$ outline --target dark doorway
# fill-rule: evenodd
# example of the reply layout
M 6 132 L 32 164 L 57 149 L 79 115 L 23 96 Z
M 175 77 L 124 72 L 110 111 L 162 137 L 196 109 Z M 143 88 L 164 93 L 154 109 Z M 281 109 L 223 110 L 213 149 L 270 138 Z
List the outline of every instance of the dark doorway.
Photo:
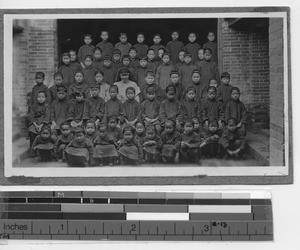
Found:
M 122 31 L 128 34 L 128 40 L 133 46 L 136 42 L 136 34 L 142 31 L 145 35 L 145 44 L 149 45 L 153 44 L 152 38 L 153 34 L 158 33 L 162 34 L 162 44 L 164 45 L 171 40 L 171 30 L 178 30 L 180 33 L 180 39 L 184 44 L 188 43 L 188 33 L 194 31 L 198 35 L 197 42 L 202 46 L 206 41 L 208 31 L 213 31 L 217 37 L 217 30 L 218 18 L 188 18 L 182 19 L 178 18 L 176 19 L 59 19 L 57 23 L 58 31 L 58 41 L 59 57 L 62 53 L 73 49 L 77 51 L 82 44 L 83 46 L 83 35 L 87 33 L 91 34 L 93 38 L 92 44 L 95 45 L 100 41 L 100 34 L 101 30 L 107 30 L 110 34 L 110 41 L 115 45 L 119 40 L 119 35 Z

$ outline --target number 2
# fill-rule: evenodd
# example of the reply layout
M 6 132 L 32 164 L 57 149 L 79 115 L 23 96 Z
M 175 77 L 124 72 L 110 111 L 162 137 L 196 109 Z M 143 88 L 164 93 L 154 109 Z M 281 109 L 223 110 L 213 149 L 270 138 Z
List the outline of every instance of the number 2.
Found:
M 131 232 L 136 232 L 136 226 L 137 225 L 133 224 L 131 226 L 130 232 L 133 231 Z

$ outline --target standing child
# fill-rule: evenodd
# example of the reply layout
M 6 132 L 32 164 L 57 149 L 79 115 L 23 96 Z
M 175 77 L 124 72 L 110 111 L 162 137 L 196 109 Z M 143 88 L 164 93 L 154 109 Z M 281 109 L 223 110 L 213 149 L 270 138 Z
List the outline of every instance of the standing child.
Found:
M 108 133 L 106 124 L 100 124 L 99 129 L 99 133 L 98 135 L 93 142 L 94 144 L 93 165 L 99 166 L 97 165 L 103 166 L 104 164 L 108 164 L 111 166 L 115 165 L 117 161 L 118 153 L 118 152 L 115 145 L 115 139 L 110 135 Z
M 120 79 L 119 80 L 120 72 L 124 69 L 125 69 L 129 71 L 129 76 L 130 80 L 135 82 L 136 81 L 135 76 L 135 72 L 134 68 L 130 66 L 130 59 L 129 55 L 126 55 L 122 57 L 122 67 L 118 69 L 118 72 L 117 70 L 115 81 L 119 81 Z
M 36 136 L 36 137 L 32 145 L 32 150 L 36 157 L 35 156 L 35 160 L 36 162 L 45 161 L 52 161 L 54 154 L 54 145 L 56 141 L 56 137 L 52 135 L 51 134 L 51 128 L 47 125 L 43 125 L 40 132 L 40 135 Z
M 169 54 L 165 53 L 162 58 L 163 62 L 163 64 L 158 67 L 156 73 L 156 78 L 155 76 L 156 83 L 160 86 L 162 90 L 165 90 L 166 88 L 170 83 L 170 73 L 175 70 L 174 66 L 172 65 L 170 65 L 170 58 Z
M 96 47 L 97 47 L 101 48 L 103 56 L 103 57 L 109 55 L 107 56 L 112 56 L 113 48 L 114 48 L 113 44 L 108 41 L 109 35 L 108 31 L 103 30 L 102 32 L 101 30 L 101 34 L 100 36 L 102 40 L 102 41 L 97 44 Z
M 140 114 L 140 104 L 135 99 L 135 90 L 133 87 L 129 87 L 126 89 L 126 93 L 127 99 L 124 103 L 125 117 L 125 121 L 127 125 L 134 126 L 135 123 L 137 122 L 139 114 Z
M 147 66 L 147 59 L 145 56 L 144 58 L 140 58 L 139 63 L 139 65 L 136 71 L 136 77 L 135 77 L 137 81 L 138 86 L 141 88 L 141 86 L 145 84 L 146 83 L 145 78 L 147 71 L 149 70 Z
M 132 46 L 131 44 L 127 42 L 127 34 L 125 33 L 120 33 L 119 40 L 120 38 L 120 42 L 115 45 L 115 49 L 119 49 L 121 52 L 121 57 L 125 56 L 123 55 L 127 55 L 129 54 L 129 50 Z
M 97 84 L 92 85 L 91 88 L 91 98 L 88 99 L 85 103 L 83 114 L 83 120 L 91 120 L 98 126 L 104 116 L 105 102 L 99 95 L 99 89 L 100 91 L 99 84 L 95 83 Z
M 155 126 L 152 125 L 148 125 L 146 128 L 145 137 L 143 141 L 142 145 L 144 156 L 145 162 L 150 163 L 158 163 L 159 159 L 159 152 L 157 149 L 159 138 L 156 131 Z
M 180 41 L 178 40 L 179 36 L 179 31 L 173 31 L 171 34 L 172 41 L 169 41 L 166 46 L 166 51 L 170 54 L 170 58 L 174 65 L 178 62 L 178 54 L 180 50 L 184 49 L 184 44 Z
M 62 162 L 65 160 L 64 151 L 66 147 L 74 138 L 73 132 L 72 134 L 71 132 L 71 128 L 69 122 L 62 122 L 60 126 L 61 135 L 58 138 L 58 139 L 55 144 L 55 152 L 58 162 Z
M 80 70 L 81 70 L 82 67 L 81 66 L 79 62 L 78 64 L 77 57 L 77 53 L 76 51 L 71 49 L 69 52 L 70 56 L 70 63 L 71 67 L 75 68 L 74 69 L 74 72 L 76 72 Z
M 198 55 L 197 59 L 198 58 L 196 62 L 193 64 L 199 69 L 201 68 L 203 63 L 205 62 L 204 55 L 204 49 L 202 48 L 201 47 L 198 51 Z
M 50 96 L 51 100 L 50 103 L 52 103 L 57 97 L 57 91 L 59 87 L 63 86 L 63 76 L 60 72 L 56 72 L 54 75 L 54 85 L 49 88 Z
M 116 69 L 118 72 L 119 68 L 121 68 L 123 65 L 121 59 L 121 51 L 119 49 L 115 49 L 113 50 L 112 63 L 112 67 Z
M 178 163 L 179 161 L 179 152 L 181 140 L 181 136 L 179 132 L 177 131 L 176 130 L 176 124 L 173 120 L 169 119 L 167 119 L 164 123 L 164 128 L 165 128 L 160 137 L 159 143 L 158 145 L 158 149 L 161 150 L 162 159 L 164 163 Z
M 133 71 L 136 71 L 139 65 L 139 60 L 137 56 L 137 49 L 135 47 L 131 47 L 129 51 L 130 62 L 130 66 L 135 70 Z
M 202 119 L 202 115 L 201 113 L 202 109 L 201 104 L 200 102 L 196 100 L 196 89 L 193 87 L 189 87 L 186 91 L 186 98 L 183 102 L 182 100 L 182 107 L 184 110 L 185 115 L 186 113 L 186 117 L 187 119 L 191 119 L 194 117 L 198 117 L 201 122 Z
M 191 75 L 192 77 L 192 72 L 195 70 L 197 70 L 197 67 L 191 63 L 191 61 L 192 59 L 190 54 L 189 53 L 185 53 L 184 60 L 184 65 L 179 68 L 179 71 L 178 71 L 181 77 L 181 81 L 183 86 L 187 89 L 189 87 L 193 85 Z
M 149 47 L 145 44 L 144 43 L 145 37 L 143 33 L 141 33 L 141 32 L 137 34 L 137 41 L 138 43 L 133 46 L 137 49 L 137 57 L 139 58 L 146 57 L 148 48 Z
M 76 67 L 72 66 L 70 62 L 70 54 L 68 53 L 63 53 L 62 56 L 62 60 L 63 64 L 58 70 L 63 76 L 63 85 L 67 87 L 68 88 L 74 81 L 74 79 L 75 73 L 81 70 L 81 66 L 80 65 L 80 70 Z
M 66 120 L 69 121 L 71 126 L 73 130 L 77 127 L 79 126 L 83 126 L 83 116 L 85 104 L 85 100 L 84 93 L 83 93 L 80 91 L 76 91 L 75 94 L 75 100 L 69 106 L 69 108 Z
M 224 115 L 222 107 L 222 103 L 216 99 L 216 88 L 214 87 L 209 87 L 207 91 L 207 100 L 203 105 L 202 115 L 203 121 L 205 124 L 206 128 L 208 128 L 209 123 L 217 119 L 219 127 L 221 130 L 223 127 L 224 119 Z
M 93 58 L 92 67 L 96 69 L 97 71 L 101 70 L 101 69 L 103 65 L 102 49 L 98 47 L 95 47 L 93 51 Z
M 93 61 L 93 57 L 90 55 L 86 55 L 84 61 L 84 66 L 83 70 L 84 78 L 85 83 L 90 87 L 95 81 L 95 74 L 97 71 L 92 65 Z
M 227 128 L 223 133 L 220 140 L 220 144 L 225 151 L 226 153 L 226 158 L 228 157 L 232 157 L 243 158 L 245 153 L 245 149 L 246 143 L 245 137 L 240 134 L 237 128 L 237 123 L 235 119 L 236 118 L 229 118 L 227 122 Z
M 87 55 L 92 55 L 95 47 L 92 45 L 91 44 L 92 40 L 92 36 L 89 34 L 85 34 L 84 37 L 84 42 L 85 44 L 80 47 L 78 53 L 78 59 L 80 63 L 83 68 L 85 67 L 84 65 L 84 61 Z
M 158 50 L 162 48 L 164 49 L 166 48 L 162 45 L 160 43 L 162 39 L 161 40 L 161 35 L 159 34 L 154 34 L 153 39 L 154 44 L 149 48 L 154 50 L 154 55 L 155 59 L 158 59 Z
M 159 118 L 159 114 L 160 102 L 157 100 L 156 95 L 156 88 L 150 85 L 146 88 L 146 100 L 142 102 L 141 107 L 141 111 L 140 116 L 141 118 L 144 122 L 147 128 L 150 124 L 151 125 L 155 126 L 156 131 L 159 135 L 161 131 L 161 128 Z
M 122 130 L 118 127 L 117 126 L 118 122 L 118 118 L 115 116 L 109 116 L 107 120 L 108 131 L 108 135 L 114 138 L 116 144 L 120 140 L 122 136 Z
M 84 81 L 84 73 L 80 71 L 77 71 L 75 75 L 75 82 L 69 86 L 68 93 L 69 100 L 71 101 L 71 102 L 75 100 L 75 92 L 79 91 L 83 92 L 86 98 L 89 98 L 90 96 L 90 88 Z
M 51 98 L 49 90 L 47 86 L 43 83 L 45 78 L 45 76 L 43 72 L 36 72 L 35 76 L 35 80 L 36 84 L 32 89 L 30 96 L 29 103 L 29 108 L 38 102 L 38 101 L 37 97 L 39 92 L 42 91 L 45 93 L 46 99 L 46 103 L 50 103 L 51 102 Z
M 180 50 L 178 54 L 178 61 L 175 65 L 175 70 L 178 71 L 180 67 L 184 65 L 184 60 L 185 50 Z
M 176 90 L 176 94 L 175 99 L 179 101 L 181 101 L 185 99 L 186 91 L 184 87 L 181 83 L 180 80 L 180 76 L 178 72 L 176 71 L 172 71 L 170 74 L 171 85 L 172 83 L 175 86 Z
M 101 71 L 97 71 L 95 75 L 95 81 L 99 86 L 100 91 L 99 92 L 99 97 L 101 97 L 105 102 L 109 100 L 110 99 L 109 92 L 110 85 L 105 82 L 104 81 L 104 73 Z
M 191 54 L 192 60 L 192 64 L 194 64 L 198 59 L 198 52 L 201 47 L 196 41 L 197 36 L 195 32 L 190 32 L 188 36 L 189 43 L 185 45 L 184 50 Z
M 183 125 L 184 133 L 183 131 L 181 140 L 182 138 L 180 145 L 180 162 L 183 163 L 194 163 L 201 164 L 201 162 L 199 158 L 199 149 L 200 139 L 199 135 L 195 132 L 194 131 L 194 125 L 193 120 L 189 119 L 186 119 Z
M 147 88 L 151 86 L 155 89 L 156 93 L 156 98 L 159 102 L 163 100 L 165 96 L 165 95 L 161 88 L 155 82 L 155 76 L 153 71 L 150 70 L 146 72 L 145 77 L 145 84 L 142 84 L 140 87 L 140 103 L 147 99 Z
M 95 139 L 99 134 L 100 133 L 96 130 L 96 126 L 94 121 L 90 120 L 88 120 L 85 125 L 85 138 L 90 140 L 92 143 Z
M 103 65 L 101 69 L 104 74 L 104 82 L 105 82 L 110 85 L 111 85 L 115 82 L 116 74 L 117 76 L 117 71 L 112 65 L 111 57 L 107 55 L 107 56 L 104 57 Z
M 230 82 L 230 74 L 227 72 L 223 72 L 221 75 L 221 84 L 218 88 L 217 91 L 217 95 L 219 98 L 221 102 L 222 100 L 224 107 L 225 107 L 228 101 L 231 100 L 231 93 L 233 86 L 229 84 Z
M 75 130 L 75 138 L 66 146 L 65 151 L 65 155 L 66 161 L 70 167 L 88 167 L 89 164 L 92 160 L 94 148 L 91 140 L 85 138 L 85 132 L 83 128 L 78 126 Z
M 141 162 L 142 162 L 143 158 L 143 153 L 141 145 L 139 140 L 134 139 L 134 130 L 132 126 L 125 126 L 123 130 L 123 138 L 120 144 L 120 146 L 118 152 L 119 152 L 121 165 L 128 165 L 126 164 L 132 165 L 136 165 Z
M 212 58 L 211 60 L 217 64 L 218 64 L 218 52 L 217 43 L 215 41 L 215 36 L 214 32 L 210 31 L 208 34 L 207 39 L 208 40 L 203 46 L 203 48 L 209 48 L 211 50 L 212 54 Z
M 43 126 L 48 123 L 50 112 L 49 106 L 46 102 L 46 96 L 45 92 L 41 91 L 39 91 L 37 95 L 37 102 L 31 106 L 30 112 L 29 115 L 29 125 L 28 134 L 30 141 L 30 149 L 32 146 L 33 142 L 37 135 L 39 135 Z
M 148 48 L 147 55 L 147 62 L 149 70 L 152 70 L 155 74 L 156 72 L 157 66 L 158 68 L 157 61 L 155 59 L 155 50 L 150 48 L 149 50 Z
M 242 136 L 246 136 L 246 127 L 245 129 L 246 121 L 246 110 L 245 105 L 241 102 L 239 98 L 240 96 L 240 92 L 239 88 L 235 87 L 233 87 L 231 91 L 231 100 L 228 101 L 225 108 L 225 121 L 226 121 L 230 118 L 235 118 L 235 119 L 237 123 L 237 128 L 239 132 Z

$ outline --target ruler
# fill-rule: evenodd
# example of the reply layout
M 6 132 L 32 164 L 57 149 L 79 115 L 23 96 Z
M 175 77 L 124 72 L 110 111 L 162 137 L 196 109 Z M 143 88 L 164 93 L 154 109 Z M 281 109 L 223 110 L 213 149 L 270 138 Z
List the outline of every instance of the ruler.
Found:
M 209 192 L 205 193 L 127 192 L 55 191 L 57 192 L 10 192 L 0 193 L 0 239 L 11 240 L 110 240 L 137 241 L 273 241 L 273 226 L 271 198 L 263 193 L 223 193 Z

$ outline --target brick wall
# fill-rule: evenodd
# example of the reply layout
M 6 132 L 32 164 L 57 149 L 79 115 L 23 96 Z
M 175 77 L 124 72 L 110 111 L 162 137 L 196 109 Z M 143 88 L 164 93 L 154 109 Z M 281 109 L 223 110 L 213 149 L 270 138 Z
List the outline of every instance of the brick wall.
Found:
M 269 48 L 270 62 L 270 105 L 270 165 L 284 165 L 284 115 L 283 111 L 284 105 L 284 101 L 283 90 L 284 90 L 283 73 L 283 19 L 277 18 L 272 18 L 270 21 L 269 32 L 269 36 L 270 44 Z
M 221 71 L 228 71 L 231 75 L 231 84 L 240 88 L 241 92 L 241 100 L 246 106 L 248 110 L 248 122 L 253 126 L 257 126 L 265 128 L 269 126 L 269 56 L 268 27 L 258 28 L 244 23 L 240 24 L 231 25 L 225 20 L 220 19 L 222 23 L 221 28 L 221 46 L 220 46 L 223 64 L 219 67 Z

